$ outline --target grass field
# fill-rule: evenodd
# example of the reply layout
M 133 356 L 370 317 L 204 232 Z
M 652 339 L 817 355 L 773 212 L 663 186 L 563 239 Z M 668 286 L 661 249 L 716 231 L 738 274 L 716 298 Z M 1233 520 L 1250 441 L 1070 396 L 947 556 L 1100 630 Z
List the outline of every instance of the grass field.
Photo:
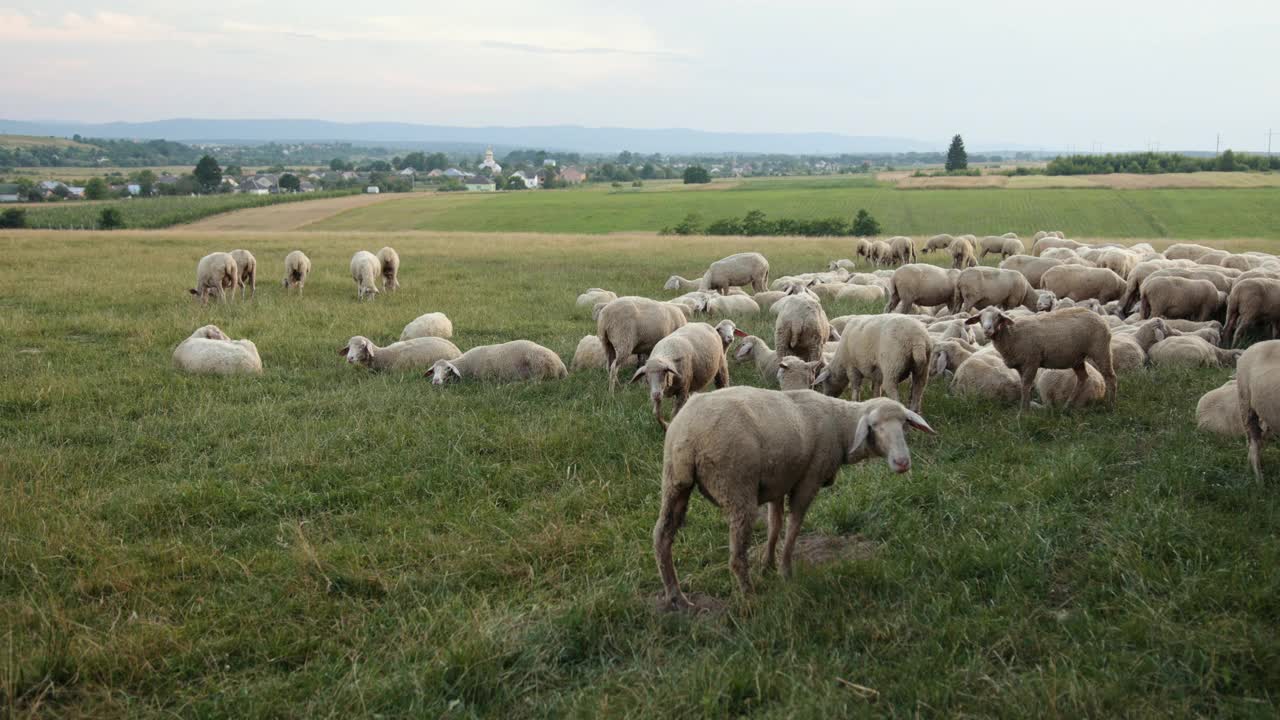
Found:
M 216 214 L 182 226 L 182 230 L 217 231 L 277 231 L 294 230 L 348 210 L 404 198 L 404 194 L 352 194 L 348 193 L 302 203 L 277 204 Z
M 308 228 L 333 231 L 377 231 L 420 230 L 498 232 L 599 233 L 658 230 L 675 225 L 689 213 L 698 213 L 708 222 L 719 218 L 738 217 L 755 208 L 771 216 L 801 218 L 852 217 L 860 207 L 868 209 L 880 222 L 886 234 L 929 235 L 939 232 L 997 234 L 1011 230 L 1027 236 L 1042 228 L 1063 228 L 1074 236 L 1205 238 L 1259 237 L 1280 239 L 1280 188 L 1130 190 L 1099 189 L 1039 189 L 899 190 L 864 179 L 833 178 L 778 181 L 747 181 L 718 192 L 675 189 L 651 192 L 580 190 L 523 193 L 426 195 L 406 201 L 347 211 Z
M 120 209 L 126 229 L 156 229 L 186 223 L 233 211 L 287 204 L 344 198 L 357 192 L 353 190 L 323 192 L 271 195 L 230 194 L 222 195 L 160 197 L 96 202 L 65 201 L 24 205 L 27 227 L 42 229 L 93 229 L 97 227 L 100 214 L 105 206 Z M 261 223 L 269 225 L 276 221 L 274 217 L 261 219 Z
M 566 358 L 593 323 L 572 301 L 588 285 L 660 297 L 663 279 L 739 249 L 765 251 L 777 275 L 819 267 L 847 252 L 842 240 L 536 236 L 164 233 L 0 233 L 13 272 L 0 276 L 0 334 L 7 352 L 0 402 L 0 702 L 10 716 L 395 717 L 845 717 L 857 715 L 1104 716 L 1275 716 L 1280 702 L 1280 532 L 1280 495 L 1250 479 L 1243 443 L 1207 437 L 1193 429 L 1195 399 L 1230 376 L 1228 370 L 1138 372 L 1122 375 L 1116 411 L 1028 412 L 948 396 L 942 384 L 931 385 L 923 412 L 941 435 L 912 437 L 914 472 L 895 477 L 877 460 L 847 470 L 819 496 L 804 526 L 813 540 L 851 538 L 857 553 L 799 571 L 790 583 L 759 575 L 757 596 L 736 596 L 727 566 L 727 527 L 711 504 L 697 498 L 675 548 L 685 588 L 727 601 L 724 611 L 695 617 L 654 612 L 659 585 L 649 543 L 657 509 L 662 437 L 635 386 L 611 398 L 600 370 L 541 385 L 431 387 L 420 375 L 373 375 L 344 365 L 334 353 L 355 333 L 385 344 L 422 311 L 446 311 L 461 347 L 522 337 L 544 343 Z M 195 327 L 211 322 L 257 343 L 267 372 L 258 379 L 184 377 L 171 369 L 170 350 Z M 256 302 L 198 309 L 185 293 L 200 255 L 237 245 L 256 252 L 262 280 Z M 403 258 L 402 292 L 358 305 L 346 267 L 354 249 L 395 245 Z M 275 282 L 284 254 L 303 247 L 316 268 L 303 298 L 286 297 Z M 762 384 L 752 368 L 734 365 L 734 384 Z M 756 319 L 746 329 L 769 336 L 769 319 Z M 1280 450 L 1270 449 L 1265 462 L 1280 473 Z

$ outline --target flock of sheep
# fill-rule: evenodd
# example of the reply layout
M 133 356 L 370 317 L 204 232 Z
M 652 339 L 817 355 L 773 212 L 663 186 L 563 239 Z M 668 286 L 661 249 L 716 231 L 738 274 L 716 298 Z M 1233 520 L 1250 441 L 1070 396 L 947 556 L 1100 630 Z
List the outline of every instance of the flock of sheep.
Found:
M 1159 253 L 1151 245 L 1087 244 L 1045 231 L 1036 234 L 1029 255 L 1018 236 L 934 236 L 919 251 L 908 237 L 856 242 L 855 256 L 884 267 L 861 273 L 851 260 L 833 260 L 825 271 L 769 279 L 769 261 L 760 253 L 740 253 L 712 263 L 696 281 L 673 275 L 664 287 L 684 294 L 662 301 L 592 288 L 577 297 L 577 306 L 591 309 L 597 331 L 579 341 L 571 367 L 605 369 L 613 392 L 622 369 L 636 367 L 630 382 L 647 384 L 655 418 L 665 431 L 661 510 L 652 538 L 667 605 L 689 607 L 676 578 L 670 549 L 695 487 L 724 510 L 730 527 L 730 566 L 743 592 L 751 591 L 746 554 L 758 506 L 769 506 L 765 564 L 772 568 L 786 505 L 789 512 L 780 570 L 788 576 L 799 527 L 819 488 L 832 484 L 840 466 L 882 456 L 896 473 L 911 469 L 907 429 L 935 432 L 920 414 L 929 379 L 945 378 L 953 392 L 1031 407 L 1034 390 L 1042 405 L 1065 406 L 1117 402 L 1118 374 L 1150 365 L 1237 367 L 1236 378 L 1200 398 L 1196 418 L 1201 429 L 1247 438 L 1251 467 L 1261 481 L 1261 445 L 1268 428 L 1280 426 L 1280 298 L 1280 258 L 1261 253 L 1234 254 L 1194 244 L 1176 244 Z M 349 362 L 375 370 L 425 369 L 433 384 L 469 379 L 503 381 L 563 379 L 568 371 L 555 352 L 525 339 L 461 351 L 449 341 L 453 325 L 442 313 L 428 313 L 407 324 L 399 341 L 383 348 L 358 335 L 339 351 Z M 173 352 L 176 365 L 190 372 L 261 373 L 257 350 L 249 340 L 233 341 L 212 325 L 200 328 Z M 201 301 L 254 286 L 256 261 L 246 250 L 208 255 L 198 263 L 195 294 Z M 399 256 L 392 247 L 375 254 L 360 250 L 350 261 L 358 299 L 398 287 Z M 752 364 L 781 390 L 729 386 L 729 357 Z M 836 299 L 885 302 L 883 313 L 828 318 L 822 301 Z M 766 312 L 775 316 L 773 343 L 741 331 L 733 320 Z M 311 262 L 298 250 L 286 257 L 283 286 L 302 290 Z M 1232 349 L 1247 329 L 1262 323 L 1273 338 L 1244 350 Z M 951 256 L 951 268 L 916 262 L 917 254 L 939 251 Z M 977 259 L 993 253 L 1003 256 L 999 267 L 980 267 Z M 907 404 L 900 403 L 899 383 L 911 380 Z M 674 400 L 669 422 L 661 409 L 665 398 Z M 876 398 L 861 402 L 867 380 Z M 693 395 L 712 383 L 718 391 Z

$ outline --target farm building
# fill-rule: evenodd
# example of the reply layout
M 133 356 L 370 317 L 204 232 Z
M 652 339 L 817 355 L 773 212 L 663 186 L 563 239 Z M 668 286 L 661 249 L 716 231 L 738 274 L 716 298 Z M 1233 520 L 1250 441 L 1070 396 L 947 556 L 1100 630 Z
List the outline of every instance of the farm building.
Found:
M 17 184 L 0 184 L 0 202 L 17 202 L 19 199 L 19 189 Z
M 573 166 L 565 168 L 560 174 L 561 179 L 570 184 L 579 184 L 583 182 L 587 179 L 586 173 Z
M 495 183 L 491 178 L 487 178 L 480 176 L 476 176 L 465 179 L 464 183 L 467 191 L 472 192 L 491 192 L 495 191 Z

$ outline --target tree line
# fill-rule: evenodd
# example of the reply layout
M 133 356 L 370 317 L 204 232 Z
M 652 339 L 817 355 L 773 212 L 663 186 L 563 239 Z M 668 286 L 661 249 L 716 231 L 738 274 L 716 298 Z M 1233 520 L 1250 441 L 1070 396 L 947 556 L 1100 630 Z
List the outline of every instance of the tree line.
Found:
M 866 210 L 861 208 L 851 220 L 835 217 L 812 219 L 781 218 L 772 220 L 761 210 L 751 210 L 741 218 L 722 218 L 706 224 L 698 213 L 690 213 L 674 226 L 663 228 L 660 232 L 665 235 L 769 236 L 798 236 L 821 237 L 844 236 L 868 237 L 882 234 L 881 224 Z
M 1189 173 L 1207 171 L 1253 171 L 1257 172 L 1280 170 L 1280 158 L 1256 154 L 1236 153 L 1229 149 L 1214 157 L 1193 157 L 1177 153 L 1162 153 L 1150 152 L 1059 156 L 1049 162 L 1045 171 L 1049 175 L 1109 174 L 1116 173 L 1147 174 L 1170 173 Z

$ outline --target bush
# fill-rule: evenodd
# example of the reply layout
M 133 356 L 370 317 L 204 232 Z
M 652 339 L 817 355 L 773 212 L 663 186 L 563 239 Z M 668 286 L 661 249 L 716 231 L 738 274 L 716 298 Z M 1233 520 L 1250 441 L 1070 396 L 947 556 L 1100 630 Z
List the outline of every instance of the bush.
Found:
M 0 213 L 0 228 L 8 229 L 21 228 L 26 227 L 26 213 L 25 209 L 19 208 L 9 208 Z
M 111 230 L 123 228 L 125 224 L 123 215 L 119 209 L 114 207 L 106 207 L 101 210 L 98 220 L 98 228 L 104 230 Z
M 638 179 L 634 180 L 631 184 L 632 187 L 643 187 L 643 181 Z
M 691 166 L 686 168 L 683 174 L 683 180 L 684 184 L 706 184 L 711 182 L 711 178 L 709 173 L 706 169 L 699 166 Z
M 864 209 L 860 209 L 856 215 L 851 228 L 851 234 L 860 237 L 865 237 L 879 235 L 881 234 L 881 226 L 868 211 Z
M 706 234 L 710 235 L 727 236 L 734 236 L 746 234 L 740 221 L 734 218 L 718 219 L 706 227 Z
M 701 217 L 696 213 L 689 213 L 684 219 L 673 228 L 663 230 L 667 234 L 688 235 L 702 234 L 702 224 Z

